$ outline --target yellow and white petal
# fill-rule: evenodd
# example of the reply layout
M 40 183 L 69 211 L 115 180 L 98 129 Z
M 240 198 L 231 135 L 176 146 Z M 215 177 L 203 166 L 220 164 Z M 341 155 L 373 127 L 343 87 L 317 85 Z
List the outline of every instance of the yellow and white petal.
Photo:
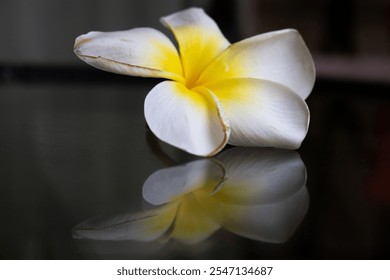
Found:
M 148 177 L 143 186 L 142 194 L 144 199 L 148 202 L 154 205 L 162 205 L 171 202 L 188 193 L 211 185 L 211 188 L 215 188 L 219 184 L 222 179 L 224 174 L 221 165 L 217 164 L 215 160 L 209 159 L 203 159 L 201 160 L 196 160 L 185 164 L 158 170 Z
M 172 42 L 162 33 L 157 30 L 150 28 L 137 28 L 126 31 L 106 32 L 90 32 L 75 39 L 74 53 L 81 59 L 87 63 L 99 69 L 119 74 L 139 76 L 167 78 L 179 81 L 183 81 L 183 77 L 182 68 L 178 52 Z
M 190 8 L 162 18 L 161 21 L 166 26 L 173 32 L 178 43 L 186 81 L 187 87 L 191 88 L 205 67 L 209 64 L 229 46 L 230 44 L 225 37 L 224 37 L 216 23 L 200 8 Z
M 145 99 L 144 110 L 146 120 L 152 132 L 161 140 L 195 155 L 204 156 L 210 156 L 220 151 L 226 144 L 228 140 L 230 132 L 230 128 L 221 105 L 217 98 L 211 93 L 207 93 L 203 94 L 188 90 L 183 84 L 171 81 L 164 81 L 152 89 Z
M 304 99 L 309 95 L 314 85 L 315 77 L 315 67 L 310 53 L 301 36 L 296 30 L 290 29 L 266 33 L 249 38 L 232 45 L 213 63 L 203 72 L 197 84 L 204 84 L 214 80 L 230 78 L 254 78 L 268 80 L 287 86 Z
M 307 105 L 298 95 L 288 88 L 276 83 L 270 81 L 255 79 L 229 79 L 217 84 L 209 85 L 208 88 L 217 96 L 220 101 L 228 119 L 231 129 L 231 134 L 228 143 L 239 146 L 273 147 L 277 148 L 298 149 L 307 133 L 309 122 L 309 111 Z

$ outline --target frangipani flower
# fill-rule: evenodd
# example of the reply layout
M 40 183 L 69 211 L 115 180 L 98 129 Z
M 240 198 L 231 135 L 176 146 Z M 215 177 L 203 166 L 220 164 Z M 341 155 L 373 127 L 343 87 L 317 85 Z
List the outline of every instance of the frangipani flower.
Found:
M 75 54 L 85 62 L 100 69 L 120 74 L 170 79 L 157 84 L 147 95 L 144 106 L 146 120 L 150 128 L 157 137 L 170 144 L 195 155 L 210 156 L 219 152 L 227 143 L 240 146 L 256 146 L 295 149 L 300 146 L 307 133 L 309 121 L 309 111 L 304 100 L 311 92 L 315 78 L 315 68 L 310 54 L 303 40 L 296 30 L 288 29 L 258 35 L 233 44 L 229 43 L 213 20 L 200 8 L 191 8 L 162 18 L 162 23 L 172 31 L 177 41 L 179 50 L 163 33 L 151 28 L 137 28 L 125 31 L 111 32 L 91 32 L 77 38 L 75 44 Z
M 77 226 L 74 231 L 74 237 L 103 240 L 133 240 L 145 242 L 160 240 L 165 241 L 173 238 L 184 243 L 192 244 L 200 242 L 210 237 L 213 233 L 222 228 L 241 236 L 260 241 L 276 243 L 285 242 L 290 237 L 305 215 L 308 207 L 309 199 L 306 187 L 306 169 L 298 154 L 292 151 L 280 150 L 262 150 L 250 148 L 235 148 L 222 152 L 217 158 L 196 160 L 189 163 L 159 170 L 152 174 L 145 182 L 143 188 L 143 198 L 156 207 L 135 213 L 124 214 L 106 219 L 94 219 L 86 221 Z

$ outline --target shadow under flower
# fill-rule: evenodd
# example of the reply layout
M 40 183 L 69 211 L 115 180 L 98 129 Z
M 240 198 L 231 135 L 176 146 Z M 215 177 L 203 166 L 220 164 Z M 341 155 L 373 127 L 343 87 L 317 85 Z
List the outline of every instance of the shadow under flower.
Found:
M 163 242 L 174 239 L 187 244 L 193 244 L 203 241 L 220 229 L 224 229 L 240 236 L 259 241 L 275 243 L 282 243 L 288 240 L 303 219 L 307 211 L 309 203 L 309 197 L 306 187 L 306 168 L 297 152 L 285 150 L 246 148 L 234 148 L 225 151 L 214 158 L 196 160 L 185 164 L 159 170 L 152 174 L 145 182 L 143 188 L 143 197 L 148 203 L 153 204 L 153 208 L 133 213 L 118 215 L 106 218 L 93 218 L 83 222 L 75 227 L 73 233 L 74 238 L 78 238 L 98 240 L 130 240 L 148 242 L 157 240 Z

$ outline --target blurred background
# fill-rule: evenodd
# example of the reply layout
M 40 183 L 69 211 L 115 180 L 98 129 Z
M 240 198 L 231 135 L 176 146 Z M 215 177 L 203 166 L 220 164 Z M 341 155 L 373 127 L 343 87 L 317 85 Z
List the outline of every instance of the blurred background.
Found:
M 129 258 L 138 257 L 131 250 L 134 244 L 101 242 L 91 243 L 72 239 L 72 227 L 94 216 L 140 211 L 144 205 L 141 189 L 148 176 L 166 165 L 155 150 L 159 145 L 180 164 L 194 159 L 187 154 L 157 141 L 148 131 L 143 114 L 144 97 L 156 83 L 153 79 L 131 78 L 97 70 L 78 59 L 73 52 L 74 38 L 92 30 L 113 31 L 149 25 L 170 34 L 159 22 L 158 18 L 191 6 L 203 7 L 216 21 L 231 43 L 260 33 L 287 28 L 298 28 L 313 56 L 317 70 L 317 80 L 312 93 L 307 100 L 311 113 L 310 129 L 302 146 L 298 151 L 307 168 L 310 203 L 308 213 L 292 238 L 286 244 L 271 244 L 252 241 L 220 231 L 214 241 L 188 248 L 172 243 L 171 251 L 164 249 L 162 258 L 233 258 L 295 259 L 326 258 L 389 259 L 390 253 L 390 128 L 389 124 L 390 114 L 390 4 L 387 0 L 147 0 L 2 0 L 0 4 L 0 216 L 3 222 L 0 233 L 0 259 Z
M 2 39 L 0 46 L 0 65 L 56 65 L 79 66 L 83 64 L 74 56 L 72 49 L 75 37 L 92 30 L 107 31 L 128 29 L 141 26 L 149 26 L 164 30 L 159 21 L 160 17 L 190 6 L 203 7 L 217 22 L 226 36 L 233 42 L 259 33 L 286 28 L 295 28 L 299 30 L 316 60 L 319 77 L 343 78 L 386 82 L 390 81 L 390 62 L 389 58 L 390 42 L 390 3 L 386 0 L 319 0 L 315 1 L 307 0 L 179 0 L 156 1 L 150 0 L 137 1 L 133 0 L 55 0 L 36 0 L 32 1 L 14 0 L 0 2 L 0 32 Z

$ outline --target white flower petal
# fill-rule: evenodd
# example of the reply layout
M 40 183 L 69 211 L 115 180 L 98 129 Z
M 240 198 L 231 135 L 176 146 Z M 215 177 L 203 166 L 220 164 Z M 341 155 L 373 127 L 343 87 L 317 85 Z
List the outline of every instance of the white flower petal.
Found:
M 190 8 L 162 18 L 161 21 L 166 26 L 173 32 L 178 43 L 187 86 L 191 88 L 205 67 L 228 47 L 230 44 L 223 35 L 215 22 L 200 8 Z
M 255 79 L 231 79 L 225 80 L 220 83 L 207 86 L 219 99 L 229 121 L 231 133 L 228 143 L 239 146 L 246 146 L 269 147 L 294 149 L 298 148 L 305 137 L 308 129 L 309 121 L 309 111 L 305 102 L 295 93 L 288 88 L 276 83 L 270 81 Z
M 150 77 L 158 77 L 171 79 L 179 81 L 183 81 L 183 74 L 180 59 L 177 50 L 173 44 L 163 33 L 151 28 L 137 28 L 126 31 L 108 32 L 90 32 L 77 38 L 74 47 L 75 54 L 81 59 L 87 63 L 95 67 L 103 70 L 120 74 Z
M 228 78 L 254 78 L 268 80 L 287 86 L 304 99 L 309 95 L 313 87 L 315 79 L 315 67 L 311 55 L 299 33 L 296 30 L 290 29 L 261 34 L 241 41 L 232 45 L 213 63 L 203 72 L 197 84 L 203 84 L 213 80 Z
M 224 174 L 220 165 L 215 162 L 217 161 L 210 159 L 203 159 L 190 162 L 185 164 L 159 170 L 148 177 L 143 186 L 143 196 L 146 201 L 154 205 L 161 205 L 172 201 L 179 197 L 197 189 L 206 187 L 208 185 L 217 186 L 222 179 Z
M 150 128 L 155 135 L 162 140 L 170 144 L 195 155 L 208 156 L 215 154 L 225 146 L 229 137 L 230 129 L 222 108 L 217 98 L 211 93 L 201 93 L 188 90 L 185 86 L 179 83 L 165 80 L 152 89 L 145 99 L 145 118 Z

